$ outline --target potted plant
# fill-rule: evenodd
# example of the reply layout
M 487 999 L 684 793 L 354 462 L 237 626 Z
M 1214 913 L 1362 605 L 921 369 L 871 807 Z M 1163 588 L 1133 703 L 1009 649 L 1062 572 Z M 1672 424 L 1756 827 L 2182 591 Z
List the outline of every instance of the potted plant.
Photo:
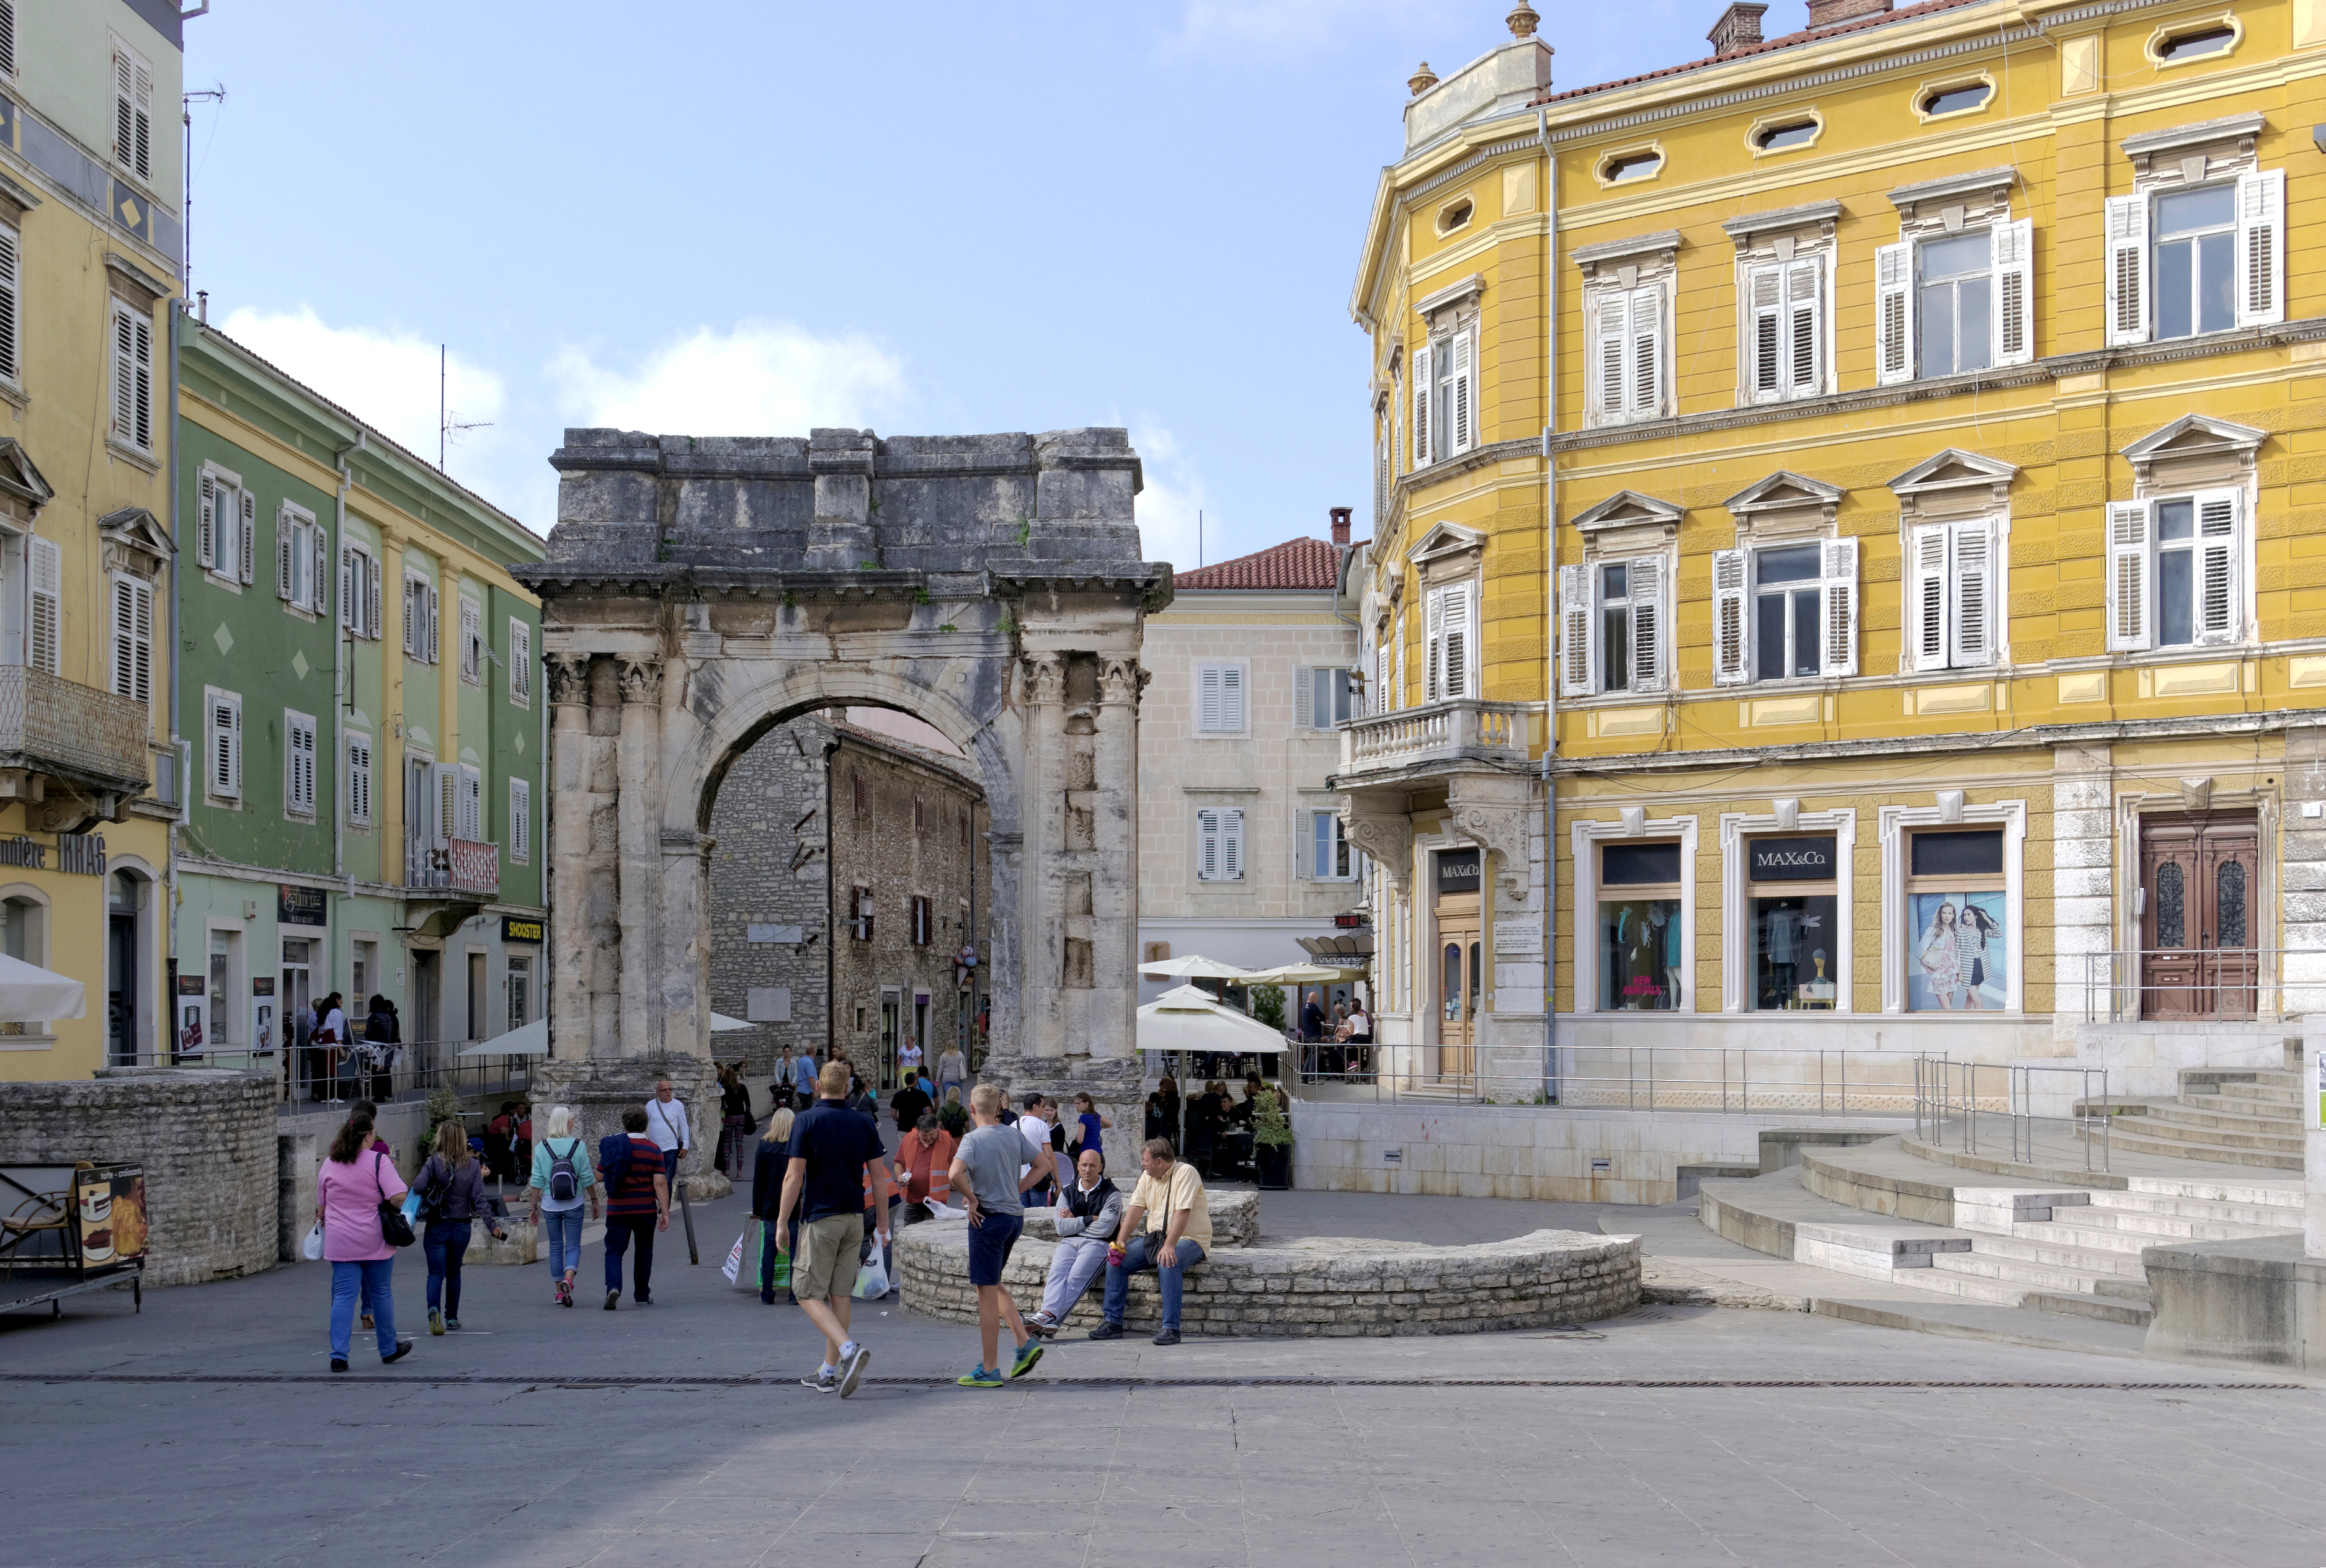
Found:
M 1251 1016 L 1258 1021 L 1279 1032 L 1285 1027 L 1285 1009 L 1286 995 L 1282 987 L 1268 984 L 1253 988 L 1251 992 Z
M 1286 1191 L 1292 1187 L 1291 1159 L 1294 1138 L 1289 1116 L 1278 1090 L 1263 1090 L 1254 1106 L 1253 1127 L 1258 1186 L 1263 1190 Z

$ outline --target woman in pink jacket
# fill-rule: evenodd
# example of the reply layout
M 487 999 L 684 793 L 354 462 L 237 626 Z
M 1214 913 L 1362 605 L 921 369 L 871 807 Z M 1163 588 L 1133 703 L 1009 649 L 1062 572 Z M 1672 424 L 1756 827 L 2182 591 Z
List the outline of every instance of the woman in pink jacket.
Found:
M 395 1248 L 384 1239 L 379 1205 L 383 1201 L 400 1200 L 408 1189 L 387 1155 L 371 1146 L 375 1118 L 368 1104 L 359 1104 L 339 1131 L 317 1175 L 317 1217 L 323 1229 L 323 1254 L 333 1273 L 330 1325 L 332 1371 L 347 1371 L 358 1294 L 375 1323 L 382 1363 L 396 1362 L 411 1351 L 414 1343 L 396 1340 L 391 1284 Z

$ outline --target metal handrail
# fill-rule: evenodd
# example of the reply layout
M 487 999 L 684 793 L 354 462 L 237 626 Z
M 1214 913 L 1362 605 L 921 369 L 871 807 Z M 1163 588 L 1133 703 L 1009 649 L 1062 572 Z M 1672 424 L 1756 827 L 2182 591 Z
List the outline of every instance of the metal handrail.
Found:
M 1417 1100 L 1434 1103 L 1556 1104 L 1570 1109 L 1830 1116 L 1908 1116 L 1918 1099 L 1912 1058 L 1903 1053 L 1836 1047 L 1735 1047 L 1668 1045 L 1559 1047 L 1549 1081 L 1558 1085 L 1556 1097 L 1545 1092 L 1544 1056 L 1540 1047 L 1368 1046 L 1351 1062 L 1348 1045 L 1296 1044 L 1286 1069 L 1297 1092 L 1319 1099 Z
M 215 1068 L 270 1071 L 277 1076 L 279 1103 L 287 1111 L 302 1107 L 342 1106 L 360 1098 L 382 1102 L 423 1099 L 434 1090 L 446 1089 L 463 1096 L 522 1093 L 529 1087 L 533 1058 L 504 1056 L 461 1057 L 459 1053 L 476 1041 L 458 1040 L 403 1042 L 395 1062 L 383 1074 L 339 1075 L 322 1055 L 332 1047 L 294 1044 L 288 1051 L 226 1046 L 201 1053 L 148 1053 L 108 1059 L 111 1066 Z M 386 1094 L 374 1093 L 382 1076 L 388 1081 Z
M 2192 948 L 2134 948 L 2081 954 L 2080 988 L 2085 1022 L 2174 1019 L 2269 1020 L 2326 1008 L 2326 986 L 2312 977 L 2318 994 L 2305 996 L 2287 977 L 2287 959 L 2305 956 L 2326 960 L 2326 951 L 2272 947 L 2213 945 Z M 2169 978 L 2151 979 L 2152 965 L 2163 966 Z M 2071 983 L 2063 981 L 2062 1004 Z
M 2107 1069 L 2094 1066 L 1974 1062 L 1926 1053 L 1916 1058 L 1914 1113 L 1916 1137 L 1941 1146 L 1950 1140 L 1966 1155 L 1978 1152 L 1982 1124 L 2004 1123 L 2009 1137 L 2010 1157 L 2014 1163 L 2035 1163 L 2039 1134 L 2045 1125 L 2058 1124 L 2079 1145 L 2084 1170 L 2112 1169 L 2112 1127 Z M 2037 1109 L 2042 1103 L 2056 1103 L 2061 1094 L 2067 1097 L 2064 1115 Z M 2049 1087 L 2054 1081 L 2070 1081 L 2055 1089 Z

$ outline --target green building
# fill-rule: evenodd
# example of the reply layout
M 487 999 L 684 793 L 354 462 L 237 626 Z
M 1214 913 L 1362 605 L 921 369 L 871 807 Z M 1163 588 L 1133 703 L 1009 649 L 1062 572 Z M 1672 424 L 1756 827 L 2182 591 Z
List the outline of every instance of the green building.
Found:
M 275 1062 L 290 1102 L 333 1097 L 331 1056 L 311 1044 L 312 1002 L 338 990 L 358 1035 L 369 997 L 383 993 L 398 1006 L 407 1047 L 394 1074 L 399 1095 L 443 1082 L 488 1089 L 458 1052 L 540 1017 L 546 963 L 543 817 L 547 707 L 539 673 L 539 608 L 507 568 L 542 558 L 539 538 L 402 447 L 218 331 L 181 313 L 177 316 L 178 661 L 181 737 L 191 754 L 185 816 L 177 834 L 173 1024 L 180 1057 Z

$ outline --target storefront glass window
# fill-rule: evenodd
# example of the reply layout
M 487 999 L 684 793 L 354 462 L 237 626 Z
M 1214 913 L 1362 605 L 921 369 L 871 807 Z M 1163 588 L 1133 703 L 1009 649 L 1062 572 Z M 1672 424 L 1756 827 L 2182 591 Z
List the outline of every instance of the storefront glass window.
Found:
M 1845 935 L 1838 927 L 1837 841 L 1832 835 L 1757 839 L 1749 841 L 1747 916 L 1753 964 L 1750 1007 L 1757 1010 L 1832 1010 L 1839 996 L 1839 945 Z
M 1675 1010 L 1683 997 L 1683 910 L 1679 885 L 1679 845 L 1676 842 L 1627 842 L 1601 845 L 1598 911 L 1598 1010 Z
M 1907 908 L 1907 1004 L 1910 1011 L 2000 1010 L 2007 1005 L 2005 977 L 2007 900 L 2003 874 L 2003 834 L 1999 829 L 1918 832 L 1910 840 Z

